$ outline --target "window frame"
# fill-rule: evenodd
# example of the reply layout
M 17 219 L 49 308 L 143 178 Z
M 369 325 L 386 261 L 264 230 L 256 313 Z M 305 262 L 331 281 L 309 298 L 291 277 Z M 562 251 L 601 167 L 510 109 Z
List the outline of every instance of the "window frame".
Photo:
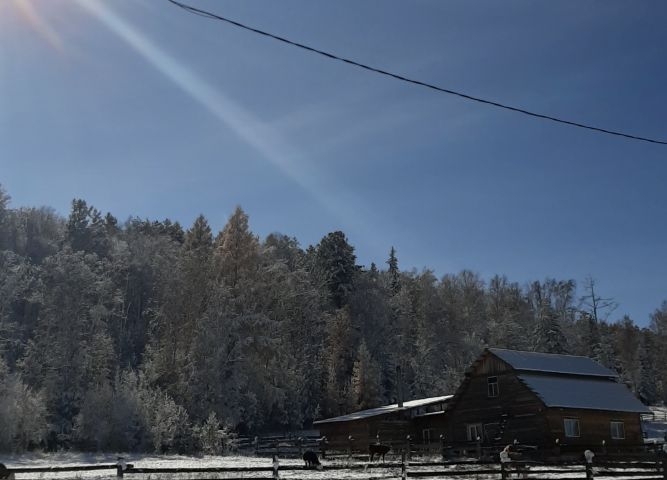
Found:
M 625 440 L 625 435 L 624 422 L 619 420 L 611 420 L 610 423 L 610 429 L 611 439 L 616 440 Z M 615 425 L 618 429 L 614 429 Z M 620 436 L 616 436 L 616 435 L 620 433 Z M 618 430 L 619 425 L 621 430 Z
M 466 423 L 467 439 L 469 441 L 475 441 L 475 443 L 479 437 L 479 441 L 482 441 L 484 437 L 483 427 L 482 423 L 471 423 L 467 424 Z M 475 435 L 470 434 L 474 431 Z
M 497 376 L 488 376 L 487 379 L 487 398 L 497 398 L 499 395 L 499 381 Z
M 564 435 L 567 438 L 581 438 L 581 426 L 579 418 L 573 417 L 563 417 Z M 575 427 L 575 432 L 567 432 L 572 428 L 568 429 L 568 424 Z

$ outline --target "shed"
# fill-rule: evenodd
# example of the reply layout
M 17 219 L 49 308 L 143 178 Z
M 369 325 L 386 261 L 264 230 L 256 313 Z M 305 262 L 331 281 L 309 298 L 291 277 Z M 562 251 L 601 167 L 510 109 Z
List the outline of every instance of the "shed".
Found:
M 401 405 L 393 404 L 360 411 L 336 417 L 320 420 L 313 423 L 314 427 L 319 428 L 320 434 L 327 438 L 328 448 L 337 449 L 346 449 L 351 446 L 354 450 L 367 451 L 369 445 L 378 441 L 396 447 L 405 445 L 407 435 L 423 434 L 423 416 L 443 414 L 447 403 L 452 396 L 448 395 L 407 401 Z M 414 439 L 418 442 L 422 440 L 421 436 Z M 426 435 L 431 435 L 432 431 L 428 431 Z M 429 440 L 435 437 L 428 436 Z M 349 440 L 350 435 L 353 440 Z

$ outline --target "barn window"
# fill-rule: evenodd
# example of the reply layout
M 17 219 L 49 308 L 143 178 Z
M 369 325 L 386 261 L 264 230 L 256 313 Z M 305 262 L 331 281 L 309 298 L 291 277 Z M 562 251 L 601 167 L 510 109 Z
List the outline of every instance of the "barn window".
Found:
M 580 429 L 579 420 L 575 418 L 564 418 L 564 423 L 565 437 L 580 437 Z
M 428 445 L 429 444 L 430 444 L 432 440 L 435 436 L 434 431 L 434 429 L 430 428 L 428 429 L 423 429 L 422 431 L 422 435 L 423 443 Z
M 499 377 L 494 376 L 492 377 L 488 377 L 487 380 L 487 389 L 488 397 L 497 397 L 499 393 L 498 378 Z
M 481 423 L 477 423 L 473 424 L 467 424 L 467 441 L 475 441 L 482 439 L 483 432 Z
M 611 438 L 614 439 L 625 439 L 624 424 L 622 421 L 611 421 L 610 426 L 611 424 Z

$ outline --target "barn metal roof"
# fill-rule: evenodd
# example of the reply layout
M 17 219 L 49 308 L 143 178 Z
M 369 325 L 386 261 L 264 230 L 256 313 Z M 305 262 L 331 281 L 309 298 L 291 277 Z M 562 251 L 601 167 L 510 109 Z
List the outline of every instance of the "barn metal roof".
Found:
M 516 370 L 566 374 L 592 376 L 609 378 L 610 377 L 619 377 L 616 373 L 601 365 L 588 357 L 568 355 L 551 354 L 535 352 L 518 351 L 494 348 L 488 348 L 489 351 L 510 365 Z
M 547 407 L 557 407 L 639 413 L 651 413 L 651 411 L 638 400 L 625 385 L 611 380 L 584 378 L 522 374 L 517 377 L 529 388 L 540 397 Z
M 403 403 L 403 407 L 398 407 L 398 404 L 393 404 L 375 408 L 360 411 L 345 415 L 334 417 L 313 422 L 314 425 L 326 423 L 343 422 L 365 419 L 371 417 L 399 411 L 411 409 L 447 401 L 453 396 L 448 394 L 447 396 L 443 396 L 407 401 Z

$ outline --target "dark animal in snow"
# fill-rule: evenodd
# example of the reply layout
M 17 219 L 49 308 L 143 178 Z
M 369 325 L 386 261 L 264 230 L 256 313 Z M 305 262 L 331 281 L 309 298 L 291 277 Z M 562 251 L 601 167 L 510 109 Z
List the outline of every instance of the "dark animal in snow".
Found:
M 15 479 L 14 473 L 7 469 L 5 465 L 1 463 L 0 464 L 0 479 L 13 480 Z
M 369 444 L 370 461 L 373 461 L 375 455 L 377 454 L 379 460 L 380 456 L 384 463 L 386 453 L 390 450 L 390 446 L 382 444 Z
M 303 457 L 304 462 L 306 467 L 311 468 L 315 467 L 316 468 L 321 469 L 322 467 L 317 455 L 314 451 L 309 450 L 304 452 Z

